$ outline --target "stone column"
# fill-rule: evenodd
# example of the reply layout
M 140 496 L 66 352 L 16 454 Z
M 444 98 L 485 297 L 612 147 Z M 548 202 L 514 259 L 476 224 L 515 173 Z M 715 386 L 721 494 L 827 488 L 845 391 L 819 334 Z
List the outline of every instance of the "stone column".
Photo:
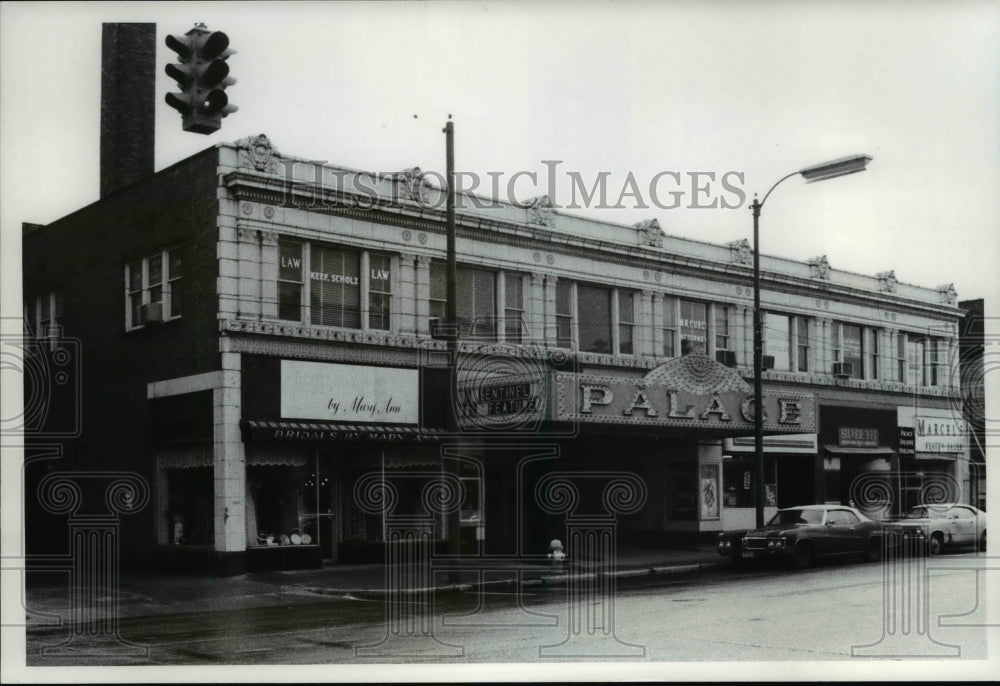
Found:
M 402 254 L 398 256 L 399 274 L 396 282 L 398 286 L 393 299 L 397 304 L 397 311 L 398 331 L 402 334 L 415 334 L 417 330 L 416 323 L 416 275 L 415 266 L 416 256 L 409 254 Z
M 261 294 L 261 318 L 266 319 L 277 319 L 278 313 L 278 293 L 277 289 L 278 267 L 278 239 L 276 233 L 263 230 L 260 234 L 261 244 L 260 254 Z
M 260 319 L 262 313 L 261 300 L 262 277 L 261 270 L 261 255 L 258 231 L 250 228 L 242 227 L 237 229 L 238 287 L 239 297 L 238 312 L 240 316 L 256 319 Z
M 664 315 L 663 311 L 664 295 L 658 292 L 652 292 L 650 304 L 651 310 L 651 335 L 652 353 L 653 357 L 658 358 L 663 357 L 663 329 Z
M 430 335 L 429 324 L 430 277 L 430 258 L 426 256 L 416 256 L 415 303 L 416 330 L 418 335 L 425 336 Z
M 220 215 L 218 220 L 219 226 L 219 238 L 216 249 L 216 255 L 218 263 L 217 290 L 219 301 L 219 314 L 234 316 L 239 312 L 240 299 L 239 288 L 239 269 L 238 256 L 237 221 L 235 217 Z
M 222 372 L 222 384 L 213 390 L 214 432 L 213 444 L 215 549 L 217 553 L 243 552 L 246 547 L 245 507 L 246 471 L 244 448 L 239 424 L 241 416 L 241 354 L 226 351 L 228 339 L 223 337 L 221 354 Z
M 651 357 L 655 355 L 654 342 L 653 309 L 653 291 L 643 289 L 640 293 L 638 314 L 635 325 L 637 337 L 635 353 L 642 357 Z
M 534 272 L 529 275 L 528 282 L 528 325 L 531 341 L 543 346 L 551 344 L 552 338 L 550 332 L 549 311 L 554 312 L 555 284 L 555 277 L 547 277 L 540 273 Z M 551 307 L 547 307 L 549 300 L 551 294 Z

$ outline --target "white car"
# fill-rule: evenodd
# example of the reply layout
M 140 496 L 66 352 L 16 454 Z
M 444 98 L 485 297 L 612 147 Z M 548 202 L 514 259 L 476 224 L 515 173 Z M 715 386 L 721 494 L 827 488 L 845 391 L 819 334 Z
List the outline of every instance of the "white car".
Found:
M 929 554 L 934 555 L 941 553 L 946 547 L 969 545 L 978 545 L 981 551 L 986 549 L 986 513 L 970 505 L 958 503 L 942 503 L 913 506 L 904 516 L 903 521 L 924 525 Z

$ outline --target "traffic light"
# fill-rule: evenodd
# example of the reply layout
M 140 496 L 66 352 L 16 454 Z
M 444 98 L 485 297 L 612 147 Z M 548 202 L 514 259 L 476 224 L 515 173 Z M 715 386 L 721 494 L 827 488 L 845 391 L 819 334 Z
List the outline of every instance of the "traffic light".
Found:
M 221 119 L 239 108 L 230 104 L 224 89 L 237 82 L 235 78 L 229 76 L 229 66 L 226 61 L 235 51 L 229 49 L 229 38 L 225 33 L 218 31 L 211 32 L 200 22 L 183 36 L 167 35 L 166 45 L 178 54 L 178 63 L 166 65 L 166 74 L 178 82 L 180 93 L 167 93 L 165 99 L 167 104 L 181 113 L 183 130 L 203 134 L 213 133 L 221 127 Z

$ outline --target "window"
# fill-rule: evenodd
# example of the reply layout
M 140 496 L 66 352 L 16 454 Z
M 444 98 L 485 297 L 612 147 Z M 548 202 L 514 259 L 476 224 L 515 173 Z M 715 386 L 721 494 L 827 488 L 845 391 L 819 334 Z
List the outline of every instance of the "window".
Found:
M 829 523 L 836 525 L 854 525 L 860 523 L 860 519 L 852 512 L 845 510 L 828 510 L 826 521 Z
M 178 318 L 181 314 L 182 301 L 180 284 L 183 273 L 183 252 L 181 248 L 174 248 L 156 253 L 148 257 L 128 263 L 125 268 L 126 320 L 126 328 L 130 329 L 142 326 L 154 315 L 151 307 L 144 310 L 144 306 L 161 304 L 157 321 Z
M 945 378 L 941 368 L 944 364 L 945 346 L 945 340 L 932 338 L 919 338 L 910 335 L 906 340 L 906 349 L 907 353 L 906 364 L 907 373 L 906 384 L 917 386 L 937 386 L 942 384 Z
M 707 354 L 707 305 L 703 303 L 686 301 L 681 300 L 680 307 L 681 354 L 695 353 L 705 355 Z
M 49 339 L 51 349 L 56 349 L 56 342 L 61 336 L 61 329 L 63 310 L 63 303 L 62 294 L 57 291 L 50 291 L 24 304 L 24 339 L 34 338 L 38 340 Z
M 317 245 L 312 245 L 310 251 L 310 308 L 312 324 L 359 329 L 361 325 L 360 270 L 360 252 Z
M 505 341 L 518 343 L 522 342 L 524 326 L 523 320 L 524 310 L 524 277 L 519 274 L 505 274 L 504 291 L 505 308 L 504 312 L 505 324 Z
M 634 354 L 635 308 L 636 293 L 630 291 L 618 290 L 618 314 L 619 348 L 618 350 L 620 354 Z
M 278 307 L 278 319 L 301 322 L 303 320 L 302 303 L 303 305 L 302 253 L 303 245 L 299 243 L 280 240 L 279 245 Z
M 496 318 L 495 310 L 496 304 L 495 284 L 496 276 L 493 271 L 462 267 L 456 269 L 456 311 L 460 337 L 469 337 L 482 340 L 494 340 L 496 336 L 495 322 Z M 430 270 L 430 318 L 444 320 L 446 316 L 447 284 L 447 267 L 445 263 L 432 262 Z
M 676 340 L 677 332 L 677 302 L 676 298 L 666 297 L 663 300 L 663 356 L 668 357 L 673 357 L 677 355 L 677 344 Z
M 573 314 L 574 310 L 573 303 L 573 282 L 561 280 L 556 284 L 556 329 L 557 343 L 559 347 L 571 348 L 573 344 Z
M 842 346 L 842 361 L 853 365 L 851 378 L 863 378 L 863 356 L 864 352 L 863 339 L 863 327 L 843 323 L 841 336 Z
M 790 371 L 792 367 L 791 356 L 791 345 L 792 331 L 790 322 L 793 318 L 786 315 L 764 312 L 764 354 L 774 357 L 774 371 Z
M 896 360 L 895 371 L 896 377 L 894 380 L 902 383 L 906 381 L 906 333 L 899 332 L 896 336 Z
M 868 378 L 875 379 L 879 379 L 879 365 L 880 361 L 879 334 L 879 330 L 870 330 L 871 342 L 869 352 L 869 359 Z
M 809 336 L 809 324 L 808 319 L 801 317 L 795 317 L 797 338 L 796 342 L 797 356 L 797 371 L 806 373 L 809 369 L 809 351 L 810 347 Z
M 611 289 L 583 284 L 577 284 L 577 297 L 579 321 L 579 349 L 586 352 L 605 353 L 612 353 L 611 312 Z
M 722 305 L 714 305 L 715 319 L 715 346 L 716 350 L 729 350 L 730 335 L 729 324 L 729 317 L 730 307 Z
M 391 313 L 391 259 L 389 255 L 369 254 L 369 304 L 368 325 L 370 329 L 381 330 L 389 330 Z
M 279 240 L 278 253 L 277 304 L 276 315 L 281 320 L 355 329 L 391 330 L 393 263 L 391 255 L 342 248 L 335 246 L 289 240 Z
M 558 346 L 572 348 L 575 344 L 580 351 L 608 354 L 635 354 L 635 341 L 637 298 L 637 292 L 563 280 L 558 280 L 556 287 L 556 337 Z

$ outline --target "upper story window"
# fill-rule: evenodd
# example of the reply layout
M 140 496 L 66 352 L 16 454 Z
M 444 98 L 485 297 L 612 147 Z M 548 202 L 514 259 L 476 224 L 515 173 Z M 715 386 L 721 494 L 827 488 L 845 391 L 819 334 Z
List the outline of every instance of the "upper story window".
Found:
M 896 336 L 895 362 L 894 369 L 894 381 L 902 383 L 906 381 L 906 334 L 899 332 Z
M 60 291 L 50 291 L 25 303 L 24 312 L 24 335 L 25 339 L 33 338 L 37 340 L 48 339 L 53 347 L 62 334 L 61 330 L 63 311 L 63 299 Z
M 280 239 L 278 248 L 277 315 L 279 319 L 298 322 L 308 322 L 315 325 L 357 329 L 389 330 L 392 314 L 392 295 L 393 267 L 391 255 L 348 249 L 331 245 Z
M 664 357 L 673 357 L 677 355 L 679 350 L 679 346 L 677 340 L 678 330 L 677 321 L 678 317 L 677 312 L 678 303 L 676 298 L 667 296 L 663 300 L 663 317 L 662 336 L 663 342 L 662 353 Z
M 705 355 L 707 354 L 708 307 L 706 303 L 681 300 L 680 305 L 680 320 L 681 354 L 695 353 Z
M 524 330 L 524 276 L 516 273 L 506 273 L 504 283 L 504 300 L 505 304 L 504 317 L 505 341 L 518 343 L 522 342 Z
M 809 353 L 810 349 L 809 322 L 807 318 L 769 312 L 764 314 L 764 353 L 774 358 L 774 369 L 778 371 L 793 371 L 804 372 L 809 371 Z
M 714 320 L 715 328 L 714 333 L 716 350 L 730 350 L 730 307 L 723 305 L 714 305 L 714 312 L 715 315 Z
M 556 287 L 556 328 L 557 344 L 561 347 L 576 347 L 583 352 L 630 355 L 636 352 L 635 334 L 637 315 L 637 293 L 630 290 L 564 280 L 558 280 Z
M 575 295 L 575 285 L 572 281 L 558 280 L 556 286 L 556 327 L 557 347 L 572 348 L 574 339 L 573 329 L 575 305 L 574 301 Z
M 496 340 L 496 272 L 492 271 L 468 267 L 457 267 L 456 272 L 456 313 L 460 337 L 484 340 Z M 447 264 L 440 262 L 432 262 L 430 266 L 430 303 L 429 314 L 431 319 L 445 320 L 447 299 Z
M 179 248 L 172 248 L 129 263 L 125 266 L 126 312 L 126 329 L 132 329 L 149 323 L 176 319 L 182 315 L 182 297 L 180 284 L 183 273 L 183 250 Z
M 921 337 L 912 334 L 905 335 L 906 347 L 906 383 L 915 386 L 934 386 L 945 385 L 945 356 L 946 344 L 945 340 L 931 337 Z M 902 339 L 905 334 L 899 334 Z
M 584 284 L 577 284 L 577 301 L 579 349 L 586 352 L 607 353 L 612 353 L 612 330 L 611 305 L 612 289 Z

